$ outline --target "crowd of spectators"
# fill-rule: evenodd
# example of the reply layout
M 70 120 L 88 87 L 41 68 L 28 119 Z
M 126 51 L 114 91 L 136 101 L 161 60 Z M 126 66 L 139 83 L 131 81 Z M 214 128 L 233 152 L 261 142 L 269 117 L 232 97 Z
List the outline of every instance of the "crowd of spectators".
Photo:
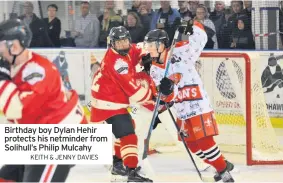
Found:
M 224 1 L 215 1 L 214 8 L 207 8 L 204 4 L 200 4 L 199 1 L 190 1 L 192 0 L 183 1 L 179 0 L 178 5 L 179 9 L 172 8 L 169 1 L 160 1 L 160 8 L 156 10 L 152 10 L 152 1 L 146 1 L 134 0 L 132 4 L 132 8 L 127 11 L 127 15 L 124 16 L 115 11 L 115 4 L 113 0 L 106 0 L 104 6 L 104 10 L 101 15 L 97 15 L 90 13 L 90 4 L 86 1 L 82 1 L 80 5 L 80 16 L 76 18 L 75 23 L 74 30 L 67 32 L 64 39 L 60 38 L 61 32 L 61 24 L 60 17 L 55 16 L 58 8 L 55 4 L 51 4 L 47 7 L 48 17 L 41 20 L 33 11 L 33 4 L 30 2 L 24 2 L 24 15 L 18 17 L 25 21 L 30 27 L 33 33 L 33 38 L 31 43 L 31 47 L 57 47 L 66 46 L 70 47 L 101 48 L 107 47 L 107 37 L 111 28 L 116 26 L 123 25 L 128 29 L 131 35 L 133 43 L 141 42 L 148 31 L 156 28 L 165 30 L 168 34 L 171 42 L 176 28 L 175 21 L 177 17 L 181 18 L 187 21 L 193 19 L 200 22 L 204 25 L 208 36 L 207 49 L 255 49 L 254 37 L 251 28 L 251 15 L 252 1 L 231 1 L 231 5 L 226 7 Z M 283 17 L 282 8 L 280 11 L 280 17 Z M 281 20 L 280 28 L 282 31 L 283 25 Z

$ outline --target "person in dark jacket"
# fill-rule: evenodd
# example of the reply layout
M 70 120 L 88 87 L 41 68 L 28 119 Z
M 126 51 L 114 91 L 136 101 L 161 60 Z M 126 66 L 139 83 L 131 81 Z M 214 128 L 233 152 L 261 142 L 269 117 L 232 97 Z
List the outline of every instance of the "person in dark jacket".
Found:
M 212 20 L 215 26 L 216 33 L 218 45 L 218 48 L 223 48 L 223 44 L 222 46 L 223 40 L 223 31 L 226 24 L 225 11 L 225 5 L 224 1 L 216 1 L 215 4 L 215 8 L 213 12 L 209 14 L 211 15 L 208 17 Z
M 129 12 L 127 16 L 127 19 L 125 27 L 129 32 L 131 36 L 132 42 L 132 43 L 136 43 L 141 42 L 143 41 L 145 36 L 147 32 L 145 32 L 143 27 L 141 23 L 141 21 L 138 15 L 134 12 Z
M 233 30 L 232 37 L 231 46 L 229 47 L 236 49 L 255 49 L 255 44 L 254 39 L 250 26 L 249 17 L 245 16 L 242 16 L 238 18 L 238 26 L 237 28 Z
M 100 22 L 100 28 L 99 43 L 99 47 L 104 48 L 108 47 L 107 46 L 107 38 L 110 32 L 111 28 L 124 25 L 123 24 L 123 21 L 121 16 L 117 15 L 115 11 L 112 9 L 105 8 L 104 11 L 103 15 L 102 15 L 98 18 Z
M 49 4 L 47 8 L 48 12 L 48 18 L 44 18 L 43 20 L 45 23 L 48 29 L 48 34 L 52 42 L 55 47 L 59 47 L 61 46 L 60 42 L 61 24 L 61 20 L 56 17 L 56 13 L 58 10 L 58 9 L 57 5 L 53 4 Z
M 245 16 L 245 13 L 243 11 L 243 1 L 237 1 L 233 0 L 231 1 L 231 5 L 233 13 L 229 18 L 228 17 L 227 24 L 224 26 L 223 31 L 222 48 L 227 49 L 230 47 L 230 43 L 233 30 L 237 28 L 237 21 L 239 17 L 244 16 Z
M 30 45 L 31 48 L 36 47 L 53 47 L 53 44 L 48 35 L 47 28 L 44 22 L 36 16 L 33 12 L 34 7 L 33 6 L 32 2 L 27 1 L 27 2 L 24 3 L 24 10 L 25 14 L 19 17 L 18 18 L 22 20 L 25 24 L 29 25 L 29 27 L 32 33 L 32 39 Z

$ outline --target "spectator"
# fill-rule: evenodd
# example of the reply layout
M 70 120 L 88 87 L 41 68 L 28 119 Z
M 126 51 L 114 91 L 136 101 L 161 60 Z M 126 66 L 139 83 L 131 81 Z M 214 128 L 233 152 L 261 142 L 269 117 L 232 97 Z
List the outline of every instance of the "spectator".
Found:
M 82 1 L 80 9 L 82 14 L 76 19 L 75 26 L 75 31 L 72 32 L 72 36 L 73 38 L 74 36 L 75 40 L 76 47 L 81 47 L 92 48 L 98 46 L 98 43 L 100 31 L 100 26 L 97 17 L 89 12 L 90 6 L 89 2 L 85 1 Z
M 254 38 L 252 32 L 250 28 L 250 24 L 249 20 L 250 20 L 248 16 L 242 16 L 238 18 L 237 24 L 237 28 L 233 30 L 232 37 L 232 39 L 230 47 L 236 49 L 255 49 L 255 45 Z
M 208 18 L 209 16 L 207 9 L 204 5 L 199 5 L 196 10 L 196 15 L 195 20 L 196 20 L 203 24 L 205 28 L 208 38 L 207 44 L 206 44 L 205 48 L 216 49 L 218 48 L 218 44 L 216 34 L 215 26 L 213 22 Z
M 186 1 L 181 1 L 179 0 L 178 2 L 179 10 L 178 10 L 180 14 L 181 18 L 187 21 L 191 20 L 193 17 L 191 12 L 189 11 L 188 6 L 188 2 Z
M 138 16 L 135 12 L 129 12 L 127 16 L 127 19 L 125 27 L 126 27 L 129 32 L 131 36 L 132 42 L 135 43 L 141 42 L 143 41 L 145 36 L 147 32 L 145 32 L 142 25 L 140 20 Z
M 48 35 L 47 28 L 44 22 L 36 16 L 33 12 L 34 8 L 32 2 L 28 1 L 27 1 L 25 2 L 24 3 L 24 15 L 20 16 L 19 19 L 23 20 L 24 23 L 28 25 L 33 35 L 32 38 L 30 45 L 30 47 L 53 47 L 52 41 L 50 39 Z
M 193 19 L 196 15 L 196 10 L 199 5 L 199 0 L 195 1 L 188 0 L 190 1 L 188 1 L 189 5 L 189 9 L 192 14 Z
M 114 0 L 106 0 L 105 3 L 105 9 L 113 9 L 114 11 L 115 5 Z
M 122 17 L 118 16 L 113 9 L 104 9 L 104 14 L 100 17 L 104 18 L 100 21 L 100 30 L 99 43 L 99 47 L 107 47 L 107 38 L 111 29 L 112 28 L 118 26 L 123 25 L 123 22 Z
M 247 17 L 251 19 L 251 15 L 252 5 L 252 1 L 250 1 L 244 0 L 244 4 L 245 8 L 243 11 L 243 13 L 247 15 Z
M 224 26 L 226 25 L 225 10 L 225 5 L 224 1 L 216 1 L 215 3 L 215 7 L 213 12 L 211 13 L 209 18 L 212 20 L 215 26 L 216 34 L 218 45 L 219 48 L 223 48 L 223 42 L 222 35 L 223 37 Z
M 237 27 L 237 21 L 240 16 L 244 16 L 243 11 L 243 1 L 233 1 L 235 0 L 231 1 L 231 5 L 233 13 L 228 19 L 227 23 L 224 28 L 223 36 L 223 40 L 222 44 L 223 48 L 230 48 L 230 43 L 232 34 L 232 30 L 236 29 Z
M 141 1 L 139 0 L 133 0 L 132 8 L 127 12 L 129 12 L 133 11 L 133 12 L 137 13 L 139 8 L 141 4 Z
M 55 47 L 59 47 L 61 46 L 60 42 L 61 24 L 61 20 L 56 17 L 56 13 L 58 10 L 58 9 L 57 5 L 53 4 L 49 4 L 47 8 L 48 12 L 48 18 L 44 18 L 43 20 L 45 23 L 48 29 L 48 33 L 49 37 L 50 38 L 52 42 Z
M 142 4 L 141 4 L 138 10 L 138 13 L 140 14 L 137 14 L 139 17 L 141 21 L 141 23 L 143 26 L 145 33 L 146 31 L 145 35 L 150 30 L 151 18 L 148 13 L 148 11 L 146 7 L 146 5 Z
M 170 40 L 170 44 L 172 42 L 176 28 L 176 26 L 174 26 L 174 22 L 178 16 L 179 19 L 180 18 L 180 14 L 177 9 L 171 8 L 170 3 L 170 1 L 160 1 L 161 7 L 158 11 L 154 16 L 151 22 L 151 30 L 156 29 L 164 29 L 168 34 Z
M 150 18 L 150 23 L 152 19 L 152 17 L 153 17 L 155 13 L 153 9 L 152 8 L 152 1 L 148 0 L 149 1 L 143 1 L 142 0 L 141 5 L 144 5 L 147 12 L 147 14 Z

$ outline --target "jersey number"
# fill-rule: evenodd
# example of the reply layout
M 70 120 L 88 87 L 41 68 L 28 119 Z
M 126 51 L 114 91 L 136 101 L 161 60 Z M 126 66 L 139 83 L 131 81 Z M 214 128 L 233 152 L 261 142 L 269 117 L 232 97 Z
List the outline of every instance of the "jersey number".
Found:
M 97 83 L 97 82 L 102 75 L 101 72 L 97 72 L 99 73 L 94 77 L 92 86 L 92 90 L 96 92 L 100 91 L 99 90 L 100 85 L 98 84 Z

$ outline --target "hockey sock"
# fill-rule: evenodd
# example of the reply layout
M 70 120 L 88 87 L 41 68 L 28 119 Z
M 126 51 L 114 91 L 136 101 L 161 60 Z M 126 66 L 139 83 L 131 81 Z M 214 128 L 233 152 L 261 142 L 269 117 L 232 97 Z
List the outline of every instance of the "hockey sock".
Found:
M 187 141 L 186 143 L 190 151 L 196 155 L 206 163 L 209 164 L 211 164 L 206 158 L 202 150 L 201 150 L 196 142 L 191 142 Z
M 136 135 L 134 134 L 130 134 L 132 135 L 123 136 L 125 137 L 120 138 L 121 148 L 121 154 L 123 161 L 124 165 L 129 168 L 136 168 L 138 163 L 138 151 L 137 146 L 138 140 Z
M 115 155 L 117 158 L 122 159 L 121 154 L 121 149 L 120 140 L 118 139 L 117 138 L 114 144 L 114 147 Z
M 200 148 L 203 152 L 206 158 L 209 162 L 217 171 L 218 172 L 222 172 L 226 167 L 226 163 L 224 158 L 222 154 L 219 149 L 218 145 L 215 142 L 212 136 L 210 136 L 198 140 L 197 143 Z

